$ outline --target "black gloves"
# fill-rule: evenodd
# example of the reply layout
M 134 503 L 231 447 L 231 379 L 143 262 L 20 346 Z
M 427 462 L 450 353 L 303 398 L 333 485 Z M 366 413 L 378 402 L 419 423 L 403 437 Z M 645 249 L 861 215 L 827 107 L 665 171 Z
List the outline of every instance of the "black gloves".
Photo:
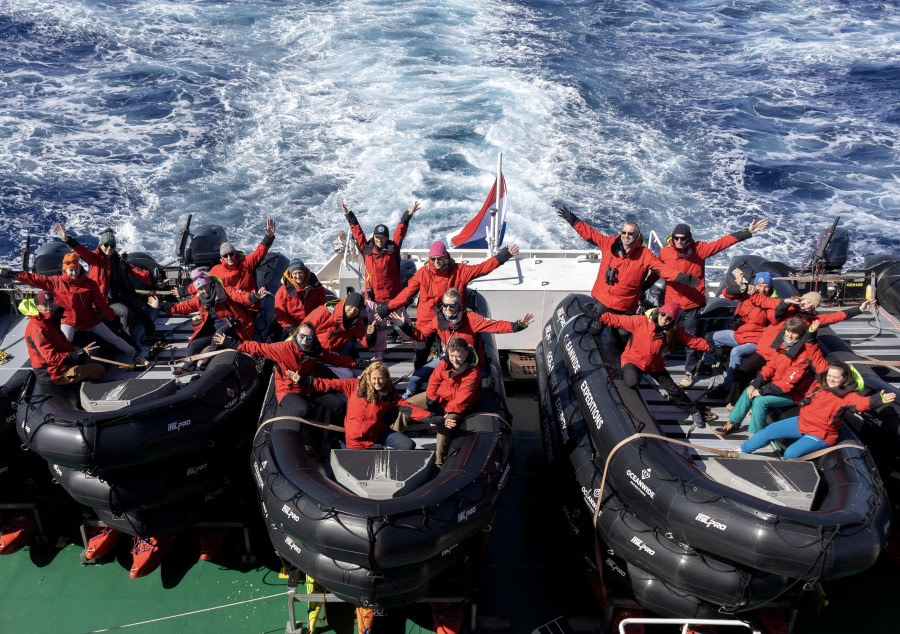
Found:
M 313 385 L 313 377 L 308 375 L 304 375 L 299 377 L 297 383 L 300 387 L 307 388 L 311 389 Z
M 379 318 L 384 319 L 388 317 L 390 313 L 390 310 L 386 302 L 382 302 L 377 304 L 375 312 Z
M 505 264 L 512 256 L 510 252 L 508 247 L 504 247 L 494 256 L 501 264 Z
M 557 212 L 558 216 L 565 220 L 569 224 L 573 227 L 579 220 L 575 214 L 570 211 L 566 206 L 562 205 L 557 206 Z
M 368 358 L 360 358 L 355 361 L 355 365 L 356 369 L 363 370 L 371 364 L 372 360 L 371 358 L 367 359 Z

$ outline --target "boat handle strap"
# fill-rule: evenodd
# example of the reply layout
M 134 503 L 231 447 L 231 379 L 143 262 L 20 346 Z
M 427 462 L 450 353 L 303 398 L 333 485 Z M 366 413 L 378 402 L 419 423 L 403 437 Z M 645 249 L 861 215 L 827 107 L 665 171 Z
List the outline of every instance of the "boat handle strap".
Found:
M 600 550 L 599 541 L 596 537 L 597 526 L 609 465 L 613 457 L 620 448 L 633 441 L 642 438 L 652 438 L 679 445 L 709 452 L 724 458 L 738 458 L 750 456 L 739 451 L 707 447 L 655 434 L 640 432 L 632 435 L 622 440 L 611 449 L 605 461 L 593 516 L 595 559 L 595 563 L 602 576 L 602 554 Z M 848 449 L 868 450 L 865 446 L 852 443 L 842 443 L 787 461 L 807 461 L 812 460 L 837 450 Z

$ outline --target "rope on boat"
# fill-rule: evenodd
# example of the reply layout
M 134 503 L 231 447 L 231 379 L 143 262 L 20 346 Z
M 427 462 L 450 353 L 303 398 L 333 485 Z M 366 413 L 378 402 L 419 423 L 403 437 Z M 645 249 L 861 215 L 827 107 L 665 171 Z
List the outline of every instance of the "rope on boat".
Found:
M 724 458 L 742 458 L 750 455 L 739 451 L 718 449 L 695 444 L 655 434 L 640 432 L 632 435 L 622 440 L 611 449 L 605 461 L 592 522 L 594 530 L 594 543 L 595 563 L 602 580 L 602 556 L 599 540 L 597 536 L 598 520 L 602 504 L 602 499 L 610 462 L 617 451 L 630 442 L 642 438 L 655 439 L 695 449 L 709 452 Z M 837 450 L 846 449 L 858 449 L 864 451 L 869 451 L 865 446 L 851 443 L 841 443 L 800 457 L 787 460 L 800 462 L 812 460 Z
M 277 594 L 240 601 L 182 613 L 153 619 L 126 624 L 91 631 L 87 634 L 96 634 L 106 632 L 159 622 L 172 619 L 185 617 L 208 612 L 225 608 L 237 606 L 265 600 L 287 596 L 291 591 L 286 591 Z

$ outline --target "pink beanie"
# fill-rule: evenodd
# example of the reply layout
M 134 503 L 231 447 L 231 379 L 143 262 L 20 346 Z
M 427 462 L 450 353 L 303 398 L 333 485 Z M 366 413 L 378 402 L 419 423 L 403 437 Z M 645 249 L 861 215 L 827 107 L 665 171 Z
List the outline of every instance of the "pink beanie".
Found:
M 431 246 L 429 252 L 428 257 L 440 257 L 449 258 L 448 252 L 443 242 L 439 241 L 435 241 Z
M 677 320 L 681 310 L 680 306 L 677 302 L 671 301 L 664 304 L 660 307 L 659 311 L 666 314 L 674 320 Z

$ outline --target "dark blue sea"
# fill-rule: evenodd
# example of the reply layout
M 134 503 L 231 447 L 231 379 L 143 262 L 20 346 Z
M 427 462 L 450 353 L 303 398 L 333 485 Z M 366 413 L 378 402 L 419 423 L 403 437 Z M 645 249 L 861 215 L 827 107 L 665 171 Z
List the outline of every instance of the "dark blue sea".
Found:
M 369 230 L 379 221 L 394 223 L 414 199 L 422 202 L 406 244 L 421 247 L 461 225 L 478 209 L 492 182 L 497 154 L 502 151 L 511 199 L 507 241 L 534 248 L 585 246 L 552 212 L 551 203 L 563 201 L 602 230 L 615 230 L 626 217 L 665 234 L 679 221 L 688 221 L 698 238 L 712 238 L 765 216 L 772 228 L 748 244 L 759 253 L 799 265 L 832 219 L 839 214 L 852 235 L 851 264 L 878 250 L 900 252 L 900 5 L 896 2 L 813 0 L 446 1 L 338 0 L 0 0 L 0 262 L 17 262 L 25 234 L 47 241 L 53 221 L 63 221 L 73 232 L 92 233 L 113 225 L 125 250 L 149 250 L 166 262 L 188 213 L 199 223 L 221 223 L 240 248 L 252 248 L 262 235 L 267 215 L 277 220 L 277 249 L 312 262 L 325 261 L 334 235 L 345 225 L 338 204 L 343 197 Z

